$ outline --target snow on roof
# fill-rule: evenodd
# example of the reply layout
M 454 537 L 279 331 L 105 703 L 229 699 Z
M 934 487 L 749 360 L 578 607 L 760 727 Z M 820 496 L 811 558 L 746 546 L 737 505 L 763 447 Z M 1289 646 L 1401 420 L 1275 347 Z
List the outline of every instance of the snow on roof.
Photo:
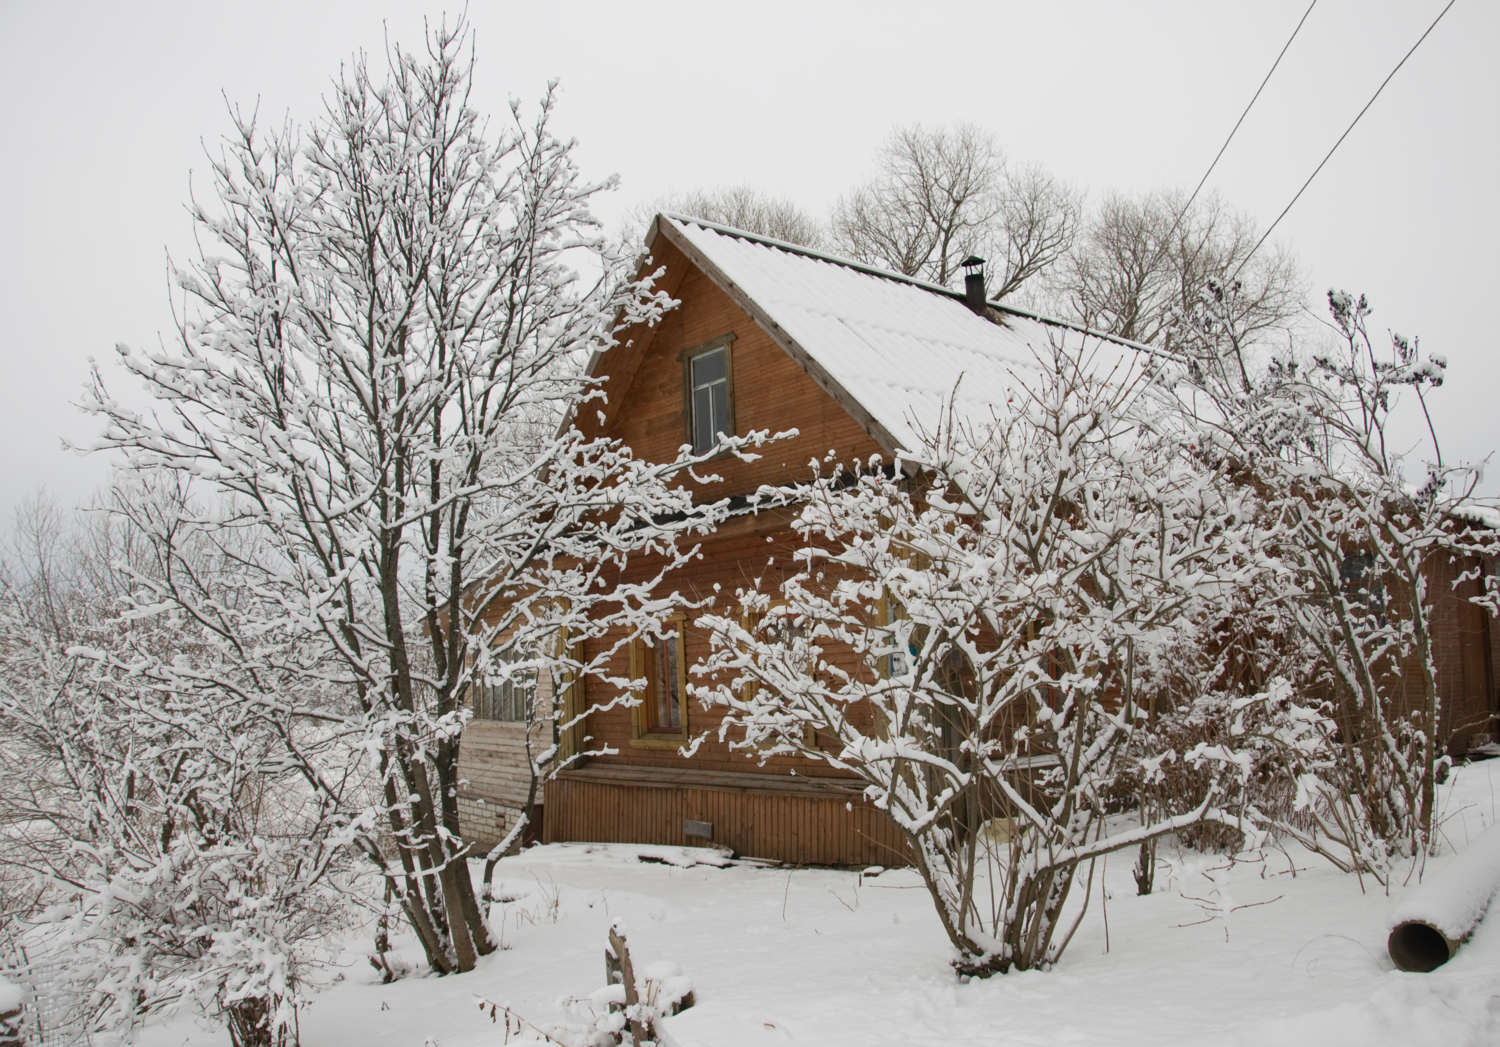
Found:
M 1000 323 L 972 313 L 959 293 L 900 275 L 688 217 L 664 213 L 659 222 L 722 285 L 764 325 L 767 320 L 807 356 L 867 414 L 895 447 L 911 450 L 922 445 L 922 434 L 933 432 L 951 397 L 959 418 L 983 422 L 1039 369 L 1038 356 L 1065 339 L 1076 345 L 1087 333 L 1080 327 L 996 305 Z M 1108 366 L 1129 349 L 1151 350 L 1111 338 Z

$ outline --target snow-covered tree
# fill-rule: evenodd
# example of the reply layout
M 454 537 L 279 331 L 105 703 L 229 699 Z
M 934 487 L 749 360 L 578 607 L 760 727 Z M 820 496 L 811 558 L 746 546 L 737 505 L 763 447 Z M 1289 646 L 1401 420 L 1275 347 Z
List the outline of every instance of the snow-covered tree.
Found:
M 166 657 L 150 666 L 163 685 L 218 696 L 237 707 L 284 710 L 283 756 L 319 802 L 339 812 L 349 841 L 377 866 L 437 971 L 466 971 L 493 948 L 472 883 L 458 821 L 457 749 L 472 686 L 546 662 L 559 673 L 597 672 L 603 663 L 557 665 L 557 635 L 591 636 L 636 612 L 653 585 L 616 586 L 623 559 L 640 549 L 659 554 L 666 571 L 688 554 L 674 551 L 674 529 L 711 525 L 714 511 L 696 507 L 674 478 L 711 454 L 660 465 L 638 463 L 625 448 L 559 427 L 569 409 L 599 392 L 583 376 L 583 363 L 625 326 L 651 321 L 673 303 L 647 280 L 626 281 L 588 206 L 610 184 L 583 180 L 570 143 L 552 135 L 552 91 L 531 119 L 516 102 L 502 127 L 489 128 L 467 103 L 474 66 L 463 26 L 432 30 L 424 56 L 393 47 L 383 81 L 359 55 L 336 84 L 321 120 L 268 131 L 236 110 L 234 135 L 212 159 L 214 199 L 192 206 L 203 246 L 197 263 L 174 273 L 183 298 L 175 342 L 157 350 L 120 349 L 123 363 L 155 399 L 146 413 L 113 398 L 96 372 L 90 407 L 109 423 L 98 447 L 122 451 L 130 468 L 191 480 L 206 509 L 154 521 L 156 541 L 206 543 L 223 554 L 215 575 L 179 571 L 150 581 L 154 599 L 199 630 L 221 659 L 216 669 L 188 672 Z M 576 256 L 603 274 L 590 285 L 569 266 Z M 493 656 L 500 640 L 522 653 L 518 663 Z
M 1127 745 L 1141 717 L 1133 676 L 1133 647 L 1169 636 L 1263 565 L 1252 539 L 1252 495 L 1215 474 L 1171 428 L 1156 425 L 1161 398 L 1132 362 L 1109 369 L 1076 347 L 1055 349 L 992 419 L 946 419 L 922 452 L 904 456 L 896 474 L 866 462 L 857 474 L 822 476 L 803 491 L 801 568 L 774 593 L 742 592 L 743 614 L 700 617 L 716 644 L 695 691 L 725 714 L 722 732 L 751 755 L 793 753 L 857 775 L 904 834 L 958 957 L 958 970 L 978 975 L 1049 964 L 1061 954 L 1077 921 L 1063 912 L 1079 870 L 1103 854 L 1209 820 L 1240 826 L 1235 804 L 1242 767 L 1233 754 L 1213 745 L 1133 764 Z M 1112 833 L 1105 821 L 1107 796 L 1122 772 L 1152 776 L 1173 759 L 1208 769 L 1212 783 L 1195 808 Z
M 826 234 L 821 222 L 790 199 L 773 195 L 753 185 L 737 184 L 689 191 L 668 193 L 632 207 L 625 218 L 620 239 L 630 245 L 639 245 L 655 214 L 666 211 L 678 213 L 743 230 L 782 241 L 816 249 L 823 248 Z
M 14 774 L 0 803 L 8 827 L 0 863 L 36 876 L 41 889 L 8 930 L 28 966 L 20 975 L 45 985 L 51 1017 L 85 1038 L 105 1031 L 130 1038 L 145 1018 L 190 1006 L 224 1022 L 235 1045 L 294 1043 L 296 1009 L 335 932 L 351 916 L 347 886 L 354 872 L 340 843 L 341 820 L 306 789 L 286 762 L 281 735 L 288 721 L 283 709 L 264 704 L 232 703 L 178 688 L 152 667 L 169 660 L 182 676 L 223 673 L 221 652 L 180 615 L 148 598 L 131 607 L 129 569 L 97 590 L 76 583 L 105 576 L 112 562 L 149 576 L 170 569 L 128 520 L 91 521 L 84 534 L 49 525 L 50 543 L 33 542 L 26 559 L 9 563 L 0 584 L 0 726 Z M 212 573 L 220 568 L 214 549 L 177 547 L 174 565 Z M 117 492 L 141 508 L 171 504 L 166 492 L 140 488 Z M 60 515 L 27 514 L 31 520 L 60 525 Z

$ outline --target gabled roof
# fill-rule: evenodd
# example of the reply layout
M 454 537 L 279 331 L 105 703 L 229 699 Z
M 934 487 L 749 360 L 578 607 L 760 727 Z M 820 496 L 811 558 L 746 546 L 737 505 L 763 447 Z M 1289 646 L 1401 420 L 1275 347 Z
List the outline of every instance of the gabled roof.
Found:
M 1080 327 L 993 303 L 993 319 L 974 314 L 958 292 L 905 276 L 690 217 L 662 213 L 653 224 L 647 247 L 660 235 L 677 247 L 761 326 L 890 453 L 922 446 L 922 434 L 933 432 L 951 397 L 958 417 L 986 420 L 1038 366 L 1038 357 L 1059 341 L 1077 343 L 1085 337 L 1102 338 Z M 1150 348 L 1110 338 L 1115 358 Z

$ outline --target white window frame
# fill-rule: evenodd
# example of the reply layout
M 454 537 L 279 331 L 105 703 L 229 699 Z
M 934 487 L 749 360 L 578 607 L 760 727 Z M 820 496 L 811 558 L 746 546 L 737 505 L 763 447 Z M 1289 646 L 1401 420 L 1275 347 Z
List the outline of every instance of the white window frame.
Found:
M 725 387 L 725 417 L 721 420 L 722 424 L 716 431 L 731 437 L 736 432 L 733 345 L 736 335 L 732 332 L 685 350 L 678 355 L 683 364 L 684 406 L 686 441 L 698 453 L 712 446 L 717 436 L 712 436 L 707 443 L 701 445 L 697 437 L 697 423 L 694 392 L 699 388 L 710 388 L 722 381 Z M 700 387 L 694 384 L 693 367 L 694 361 L 717 352 L 722 352 L 724 360 L 724 378 Z

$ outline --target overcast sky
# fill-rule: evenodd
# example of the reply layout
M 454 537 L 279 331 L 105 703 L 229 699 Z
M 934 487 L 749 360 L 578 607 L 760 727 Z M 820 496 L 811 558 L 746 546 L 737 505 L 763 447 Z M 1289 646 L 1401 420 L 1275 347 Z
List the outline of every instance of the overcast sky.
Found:
M 611 221 L 633 204 L 673 190 L 745 182 L 791 197 L 818 215 L 869 169 L 875 150 L 895 124 L 971 121 L 993 130 L 1016 160 L 1036 160 L 1092 192 L 1195 185 L 1304 10 L 1307 2 L 816 3 L 469 3 L 479 55 L 477 106 L 499 116 L 511 96 L 534 102 L 552 77 L 563 84 L 555 130 L 576 137 L 586 174 L 619 173 L 623 187 L 599 208 Z M 106 461 L 62 451 L 60 440 L 89 441 L 99 424 L 74 409 L 92 355 L 117 387 L 131 384 L 113 368 L 114 344 L 149 344 L 171 327 L 164 258 L 192 256 L 191 227 L 183 208 L 193 171 L 205 187 L 203 147 L 227 130 L 223 98 L 300 119 L 317 113 L 327 84 L 354 49 L 380 50 L 386 37 L 415 44 L 436 4 L 260 0 L 256 3 L 0 3 L 0 448 L 0 518 L 41 483 L 68 505 L 105 481 Z M 1496 325 L 1486 311 L 1500 279 L 1500 217 L 1493 192 L 1500 163 L 1500 6 L 1489 0 L 1460 0 L 1395 79 L 1277 231 L 1309 269 L 1315 309 L 1330 284 L 1371 295 L 1374 327 L 1420 335 L 1423 348 L 1448 357 L 1450 383 L 1433 398 L 1446 457 L 1480 458 L 1500 444 L 1494 403 L 1500 380 Z M 1233 204 L 1269 224 L 1446 0 L 1321 0 L 1210 181 Z

